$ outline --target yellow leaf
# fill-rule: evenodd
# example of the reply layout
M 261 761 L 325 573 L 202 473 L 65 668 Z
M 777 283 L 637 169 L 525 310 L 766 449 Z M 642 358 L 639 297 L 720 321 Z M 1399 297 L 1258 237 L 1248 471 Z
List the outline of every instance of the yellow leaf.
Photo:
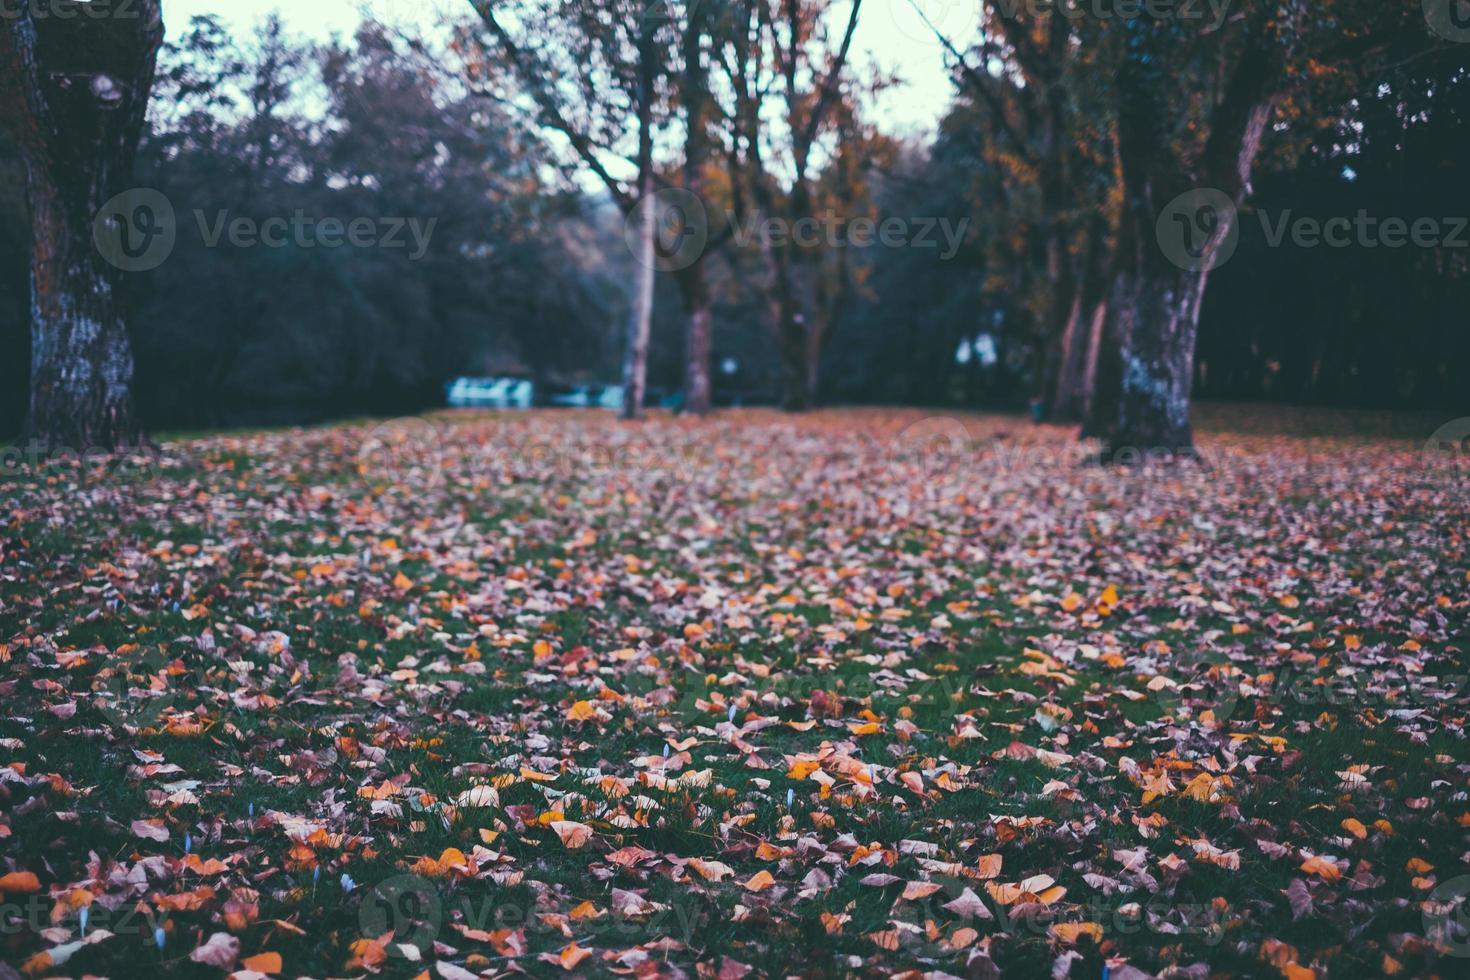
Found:
M 796 760 L 788 771 L 788 777 L 792 779 L 799 780 L 804 779 L 813 772 L 820 769 L 820 763 L 815 760 Z
M 566 719 L 574 721 L 586 721 L 596 718 L 596 709 L 590 701 L 584 700 L 578 700 L 566 711 Z

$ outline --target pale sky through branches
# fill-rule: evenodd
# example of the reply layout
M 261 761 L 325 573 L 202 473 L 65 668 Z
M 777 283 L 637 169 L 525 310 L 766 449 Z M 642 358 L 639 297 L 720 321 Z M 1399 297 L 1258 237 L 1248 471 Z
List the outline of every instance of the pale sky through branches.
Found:
M 856 69 L 865 74 L 875 65 L 898 75 L 903 83 L 883 95 L 874 108 L 873 119 L 887 132 L 898 135 L 933 131 L 949 104 L 953 89 L 944 68 L 943 49 L 908 0 L 865 0 L 852 58 Z M 386 21 L 401 23 L 435 23 L 446 13 L 457 15 L 468 10 L 467 0 L 301 0 L 295 4 L 272 0 L 165 0 L 164 9 L 170 38 L 177 38 L 193 14 L 215 14 L 240 35 L 250 30 L 273 10 L 280 10 L 290 31 L 322 40 L 334 32 L 347 36 L 360 21 L 364 11 Z M 917 0 L 929 18 L 962 47 L 976 35 L 979 0 Z M 846 18 L 848 7 L 839 1 L 832 15 Z

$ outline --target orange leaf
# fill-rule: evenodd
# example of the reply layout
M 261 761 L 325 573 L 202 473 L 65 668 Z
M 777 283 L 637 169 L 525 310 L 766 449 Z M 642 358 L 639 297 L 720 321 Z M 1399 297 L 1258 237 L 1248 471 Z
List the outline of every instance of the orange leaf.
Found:
M 1321 856 L 1310 856 L 1301 866 L 1301 870 L 1309 874 L 1317 874 L 1325 880 L 1330 882 L 1334 882 L 1340 879 L 1342 874 L 1341 869 L 1332 861 Z
M 744 888 L 749 891 L 758 892 L 770 887 L 775 883 L 775 879 L 768 871 L 762 870 L 751 877 L 748 881 L 744 883 Z
M 266 952 L 244 959 L 241 965 L 244 969 L 272 975 L 282 973 L 283 963 L 280 954 L 273 952 Z
M 39 880 L 33 872 L 27 871 L 10 872 L 0 878 L 0 890 L 8 894 L 28 894 L 38 892 L 41 887 Z
M 573 941 L 561 951 L 558 958 L 563 968 L 568 971 L 573 969 L 584 960 L 591 955 L 591 951 L 580 947 Z

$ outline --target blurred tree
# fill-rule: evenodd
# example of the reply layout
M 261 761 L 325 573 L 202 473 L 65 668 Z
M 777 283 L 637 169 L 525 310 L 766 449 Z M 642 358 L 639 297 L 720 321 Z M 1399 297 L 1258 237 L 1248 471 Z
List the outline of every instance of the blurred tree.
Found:
M 835 237 L 842 238 L 864 189 L 857 177 L 871 131 L 859 124 L 856 106 L 859 97 L 846 69 L 863 0 L 853 0 L 846 18 L 831 18 L 832 0 L 741 0 L 735 2 L 724 63 L 731 105 L 727 114 L 733 124 L 729 148 L 736 220 L 745 223 L 748 208 L 766 267 L 771 324 L 781 365 L 780 400 L 786 411 L 801 411 L 811 407 L 817 395 L 822 352 L 849 297 L 848 250 L 830 247 L 829 234 L 805 232 L 827 220 Z
M 1093 355 L 1116 200 L 1109 193 L 1115 181 L 1113 111 L 1107 96 L 1119 48 L 1106 20 L 1095 16 L 1066 16 L 1053 8 L 989 2 L 981 4 L 981 39 L 968 54 L 930 23 L 950 57 L 955 79 L 984 122 L 984 164 L 995 169 L 1005 183 L 1011 217 L 1022 222 L 1020 235 L 998 238 L 994 244 L 1011 250 L 1010 262 L 1039 273 L 1028 277 L 1027 306 L 1036 326 L 1035 400 L 1051 418 L 1081 420 Z
M 507 67 L 518 90 L 534 103 L 540 124 L 561 135 L 605 188 L 627 218 L 636 267 L 624 360 L 624 418 L 639 416 L 646 396 L 648 348 L 652 321 L 659 202 L 655 198 L 654 131 L 669 114 L 667 91 L 662 91 L 675 38 L 660 0 L 598 0 L 589 4 L 564 0 L 526 0 L 498 5 L 494 0 L 471 0 L 490 36 L 481 60 L 471 65 L 474 80 L 496 80 L 495 65 Z M 633 178 L 631 182 L 614 177 L 610 162 L 628 129 L 633 130 Z M 466 33 L 461 43 L 478 43 L 479 35 Z
M 1311 105 L 1313 85 L 1340 92 L 1342 81 L 1384 56 L 1422 51 L 1431 44 L 1422 12 L 1411 3 L 1351 0 L 1320 6 L 1291 1 L 1261 4 L 1232 16 L 1220 30 L 1178 18 L 1139 17 L 1121 22 L 1125 48 L 1117 78 L 1118 147 L 1124 198 L 1109 292 L 1097 393 L 1087 427 L 1104 441 L 1104 456 L 1155 451 L 1187 455 L 1194 451 L 1189 406 L 1195 371 L 1195 348 L 1200 307 L 1211 268 L 1236 229 L 1236 215 L 1248 194 L 1256 160 L 1271 119 L 1301 111 L 1294 99 Z M 1195 79 L 1195 86 L 1180 86 L 1180 78 Z

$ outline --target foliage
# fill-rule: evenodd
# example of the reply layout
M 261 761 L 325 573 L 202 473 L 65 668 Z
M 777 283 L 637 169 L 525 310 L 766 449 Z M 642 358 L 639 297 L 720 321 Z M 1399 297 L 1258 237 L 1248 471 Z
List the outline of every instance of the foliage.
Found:
M 602 416 L 534 413 L 218 436 L 175 442 L 151 462 L 50 462 L 13 475 L 0 562 L 1 887 L 6 893 L 5 959 L 31 974 L 282 975 L 558 974 L 885 975 L 909 969 L 959 976 L 1143 977 L 1170 970 L 1275 976 L 1450 975 L 1463 949 L 1467 832 L 1465 471 L 1430 466 L 1414 443 L 1352 432 L 1283 435 L 1311 418 L 1262 411 L 1244 434 L 1205 412 L 1200 445 L 1214 467 L 1108 471 L 1079 467 L 1071 432 L 1004 419 L 866 411 L 805 416 L 731 412 L 699 423 L 657 416 L 633 430 Z

